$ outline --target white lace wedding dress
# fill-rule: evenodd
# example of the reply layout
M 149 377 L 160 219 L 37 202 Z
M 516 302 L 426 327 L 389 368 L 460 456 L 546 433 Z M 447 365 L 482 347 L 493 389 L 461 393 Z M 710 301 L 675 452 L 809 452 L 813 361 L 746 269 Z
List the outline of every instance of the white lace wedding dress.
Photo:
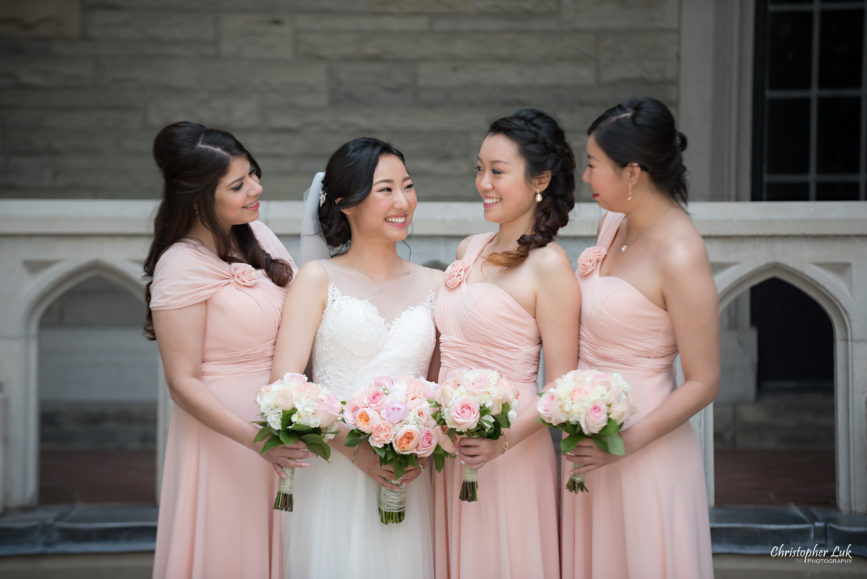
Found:
M 309 461 L 311 467 L 296 470 L 294 492 L 294 512 L 283 514 L 284 579 L 338 579 L 369 576 L 380 578 L 433 578 L 432 492 L 429 473 L 425 472 L 408 485 L 405 521 L 398 524 L 381 524 L 377 504 L 379 485 L 336 450 L 331 452 L 330 463 L 313 456 Z M 397 280 L 376 284 L 360 272 L 323 260 L 329 276 L 328 300 L 313 345 L 313 381 L 326 387 L 342 400 L 369 384 L 376 375 L 403 375 L 426 376 L 435 344 L 434 299 L 441 278 L 437 271 L 421 268 Z

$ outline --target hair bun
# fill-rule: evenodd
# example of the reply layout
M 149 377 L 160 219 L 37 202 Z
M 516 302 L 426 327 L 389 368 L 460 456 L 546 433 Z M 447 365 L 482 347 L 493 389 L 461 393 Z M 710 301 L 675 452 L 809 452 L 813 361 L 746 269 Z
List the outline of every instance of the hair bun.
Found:
M 676 137 L 676 144 L 678 148 L 681 152 L 685 151 L 687 148 L 688 141 L 686 136 L 682 132 L 678 131 Z

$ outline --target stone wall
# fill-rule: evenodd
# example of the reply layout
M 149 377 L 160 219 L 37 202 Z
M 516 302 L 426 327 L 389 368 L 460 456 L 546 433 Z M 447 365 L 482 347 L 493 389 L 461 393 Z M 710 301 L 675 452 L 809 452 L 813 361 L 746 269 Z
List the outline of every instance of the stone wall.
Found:
M 496 117 L 530 105 L 552 114 L 566 127 L 581 162 L 585 127 L 605 108 L 632 96 L 650 93 L 677 107 L 679 1 L 673 0 L 260 0 L 248 3 L 226 0 L 32 0 L 0 4 L 0 198 L 155 198 L 160 188 L 150 152 L 153 136 L 164 124 L 186 118 L 234 131 L 265 167 L 266 196 L 280 200 L 299 199 L 313 175 L 342 141 L 364 134 L 390 139 L 405 152 L 423 199 L 465 200 L 474 198 L 471 170 L 484 128 Z

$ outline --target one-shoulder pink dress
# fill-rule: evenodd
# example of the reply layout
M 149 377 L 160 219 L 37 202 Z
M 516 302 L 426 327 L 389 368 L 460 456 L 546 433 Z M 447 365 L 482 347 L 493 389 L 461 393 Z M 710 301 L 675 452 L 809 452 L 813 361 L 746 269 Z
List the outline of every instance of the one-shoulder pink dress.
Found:
M 686 423 L 631 455 L 586 474 L 587 493 L 563 493 L 562 564 L 564 578 L 636 578 L 699 579 L 713 576 L 708 508 L 704 474 L 698 441 L 690 424 Z M 596 246 L 586 249 L 579 258 L 577 272 L 582 297 L 579 368 L 620 372 L 629 383 L 638 412 L 625 423 L 627 429 L 654 410 L 676 387 L 673 363 L 677 354 L 677 344 L 668 314 L 622 278 L 599 275 L 599 268 L 623 219 L 624 214 L 610 213 L 603 220 Z M 563 468 L 563 484 L 568 479 L 570 468 Z
M 469 579 L 493 577 L 500 579 L 559 578 L 556 454 L 548 430 L 543 428 L 478 470 L 478 502 L 461 502 L 459 498 L 463 467 L 454 459 L 447 459 L 443 472 L 434 475 L 436 575 L 438 579 Z M 457 368 L 487 368 L 496 370 L 520 389 L 519 411 L 536 403 L 541 339 L 537 321 L 505 290 L 491 283 L 465 283 L 466 275 L 494 234 L 479 234 L 471 240 L 455 274 L 447 275 L 446 284 L 439 290 L 436 306 L 436 322 L 440 335 L 441 363 L 440 382 Z
M 252 451 L 203 425 L 178 405 L 172 408 L 163 468 L 153 577 L 158 578 L 279 578 L 282 553 L 279 512 L 272 509 L 278 477 L 271 466 Z M 276 286 L 262 271 L 245 264 L 228 264 L 196 240 L 185 239 L 169 247 L 160 258 L 154 272 L 150 307 L 154 310 L 178 309 L 205 301 L 207 311 L 206 326 L 202 349 L 201 380 L 222 403 L 246 421 L 257 420 L 258 410 L 255 400 L 256 390 L 269 381 L 277 332 L 287 288 Z M 264 224 L 257 222 L 250 224 L 261 245 L 272 257 L 292 261 L 284 246 Z

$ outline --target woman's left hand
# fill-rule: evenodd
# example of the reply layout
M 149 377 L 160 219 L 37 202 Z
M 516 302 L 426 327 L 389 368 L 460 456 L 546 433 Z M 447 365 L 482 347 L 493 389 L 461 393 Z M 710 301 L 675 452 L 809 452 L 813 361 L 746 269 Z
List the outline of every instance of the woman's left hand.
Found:
M 456 448 L 457 456 L 463 464 L 477 470 L 489 462 L 493 460 L 505 452 L 504 440 L 496 440 L 474 437 L 460 437 L 456 443 Z
M 569 452 L 564 455 L 564 458 L 570 462 L 580 464 L 581 468 L 572 468 L 569 474 L 582 474 L 593 471 L 597 468 L 613 463 L 623 458 L 626 455 L 616 455 L 601 451 L 591 439 L 584 439 Z

